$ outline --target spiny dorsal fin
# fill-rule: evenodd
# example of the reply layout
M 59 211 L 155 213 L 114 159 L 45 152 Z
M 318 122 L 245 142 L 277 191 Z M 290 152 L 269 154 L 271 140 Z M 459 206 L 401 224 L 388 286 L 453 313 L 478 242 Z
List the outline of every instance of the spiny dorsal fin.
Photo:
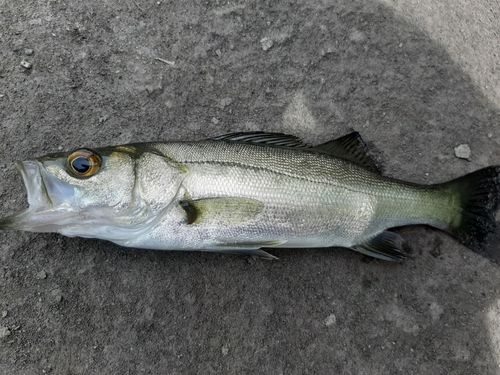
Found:
M 310 146 L 301 141 L 298 137 L 281 133 L 255 132 L 236 132 L 211 138 L 211 140 L 220 141 L 230 141 L 256 144 L 288 148 L 310 148 Z
M 358 132 L 353 132 L 344 136 L 324 143 L 314 147 L 315 150 L 346 160 L 347 160 L 362 166 L 367 169 L 374 172 L 380 172 L 380 171 L 373 159 L 366 154 L 366 145 Z

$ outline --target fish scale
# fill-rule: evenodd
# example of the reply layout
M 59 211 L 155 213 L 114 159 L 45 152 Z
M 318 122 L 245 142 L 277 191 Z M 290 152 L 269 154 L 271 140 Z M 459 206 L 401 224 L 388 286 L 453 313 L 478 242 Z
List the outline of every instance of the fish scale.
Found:
M 376 165 L 366 154 L 366 146 L 357 132 L 314 146 L 306 145 L 294 136 L 273 133 L 255 132 L 230 134 L 206 140 L 182 142 L 154 142 L 108 147 L 94 150 L 80 149 L 70 153 L 57 153 L 19 163 L 28 192 L 29 208 L 25 212 L 0 220 L 0 229 L 17 229 L 43 232 L 52 231 L 71 236 L 94 237 L 112 241 L 123 246 L 167 250 L 194 250 L 257 255 L 271 257 L 261 248 L 286 247 L 347 247 L 368 255 L 387 260 L 401 260 L 405 258 L 401 236 L 387 229 L 405 225 L 424 224 L 445 230 L 473 249 L 480 249 L 488 234 L 496 229 L 494 213 L 498 209 L 500 192 L 500 167 L 488 167 L 446 183 L 431 185 L 421 185 L 381 176 Z
M 419 224 L 435 224 L 435 218 L 426 218 L 414 207 L 409 207 L 406 202 L 412 200 L 420 203 L 440 194 L 436 190 L 424 187 L 409 186 L 387 179 L 380 181 L 380 177 L 341 159 L 335 159 L 323 154 L 234 142 L 207 141 L 203 143 L 187 142 L 148 145 L 169 158 L 183 165 L 188 171 L 182 185 L 193 200 L 215 197 L 250 197 L 263 202 L 265 208 L 255 220 L 241 224 L 226 223 L 230 228 L 216 228 L 222 238 L 234 237 L 241 238 L 249 231 L 256 241 L 282 241 L 281 246 L 307 247 L 336 246 L 350 246 L 362 242 L 388 227 L 400 225 L 399 218 L 410 221 L 413 215 Z M 170 223 L 156 229 L 169 234 L 162 237 L 168 237 L 176 243 L 187 242 L 182 238 L 197 230 L 197 238 L 213 239 L 213 229 L 201 225 L 183 228 L 173 234 L 168 230 Z M 376 222 L 372 220 L 376 213 L 381 217 Z M 142 239 L 136 239 L 133 246 L 138 246 Z M 287 223 L 277 227 L 276 223 Z

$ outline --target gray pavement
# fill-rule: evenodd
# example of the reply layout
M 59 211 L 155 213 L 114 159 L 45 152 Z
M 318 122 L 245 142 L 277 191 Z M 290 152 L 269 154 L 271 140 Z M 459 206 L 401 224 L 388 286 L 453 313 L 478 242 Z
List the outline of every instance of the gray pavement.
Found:
M 420 183 L 441 182 L 489 165 L 500 164 L 499 5 L 496 1 L 339 1 L 216 1 L 190 2 L 125 0 L 119 1 L 0 1 L 0 216 L 25 209 L 26 194 L 13 162 L 54 151 L 153 140 L 199 139 L 235 131 L 265 130 L 292 133 L 314 144 L 358 130 L 387 175 Z M 0 232 L 0 374 L 17 374 L 500 374 L 500 266 L 465 248 L 444 233 L 425 227 L 398 228 L 412 257 L 401 264 L 378 261 L 344 249 L 275 250 L 278 262 L 218 254 L 149 251 L 121 248 L 108 242 L 43 234 Z M 467 143 L 471 150 L 470 160 L 456 158 L 453 148 Z M 500 235 L 493 235 L 487 252 L 500 254 Z

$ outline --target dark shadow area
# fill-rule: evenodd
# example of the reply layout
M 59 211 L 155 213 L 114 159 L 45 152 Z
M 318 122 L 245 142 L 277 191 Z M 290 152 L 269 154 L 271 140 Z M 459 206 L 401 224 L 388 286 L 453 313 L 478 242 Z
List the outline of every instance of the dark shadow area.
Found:
M 314 144 L 358 130 L 387 175 L 420 183 L 438 183 L 500 161 L 499 108 L 493 108 L 471 81 L 425 33 L 395 16 L 386 6 L 355 1 L 275 2 L 173 2 L 85 2 L 51 2 L 24 7 L 8 7 L 0 12 L 0 213 L 8 213 L 23 205 L 23 190 L 11 161 L 53 151 L 152 140 L 197 139 L 235 131 L 291 131 Z M 500 269 L 437 230 L 419 227 L 399 229 L 413 258 L 398 264 L 369 259 L 344 249 L 276 250 L 279 262 L 203 253 L 160 252 L 125 249 L 103 241 L 73 239 L 50 234 L 0 232 L 0 326 L 5 328 L 0 347 L 0 372 L 14 374 L 140 374 L 144 373 L 195 374 L 498 374 L 498 365 L 485 313 L 499 297 Z M 282 123 L 282 117 L 293 102 L 297 113 L 309 110 L 314 122 Z M 470 162 L 454 158 L 453 147 L 467 142 L 474 153 Z M 494 234 L 488 251 L 500 253 L 500 238 Z M 29 71 L 18 64 L 24 59 L 34 64 Z

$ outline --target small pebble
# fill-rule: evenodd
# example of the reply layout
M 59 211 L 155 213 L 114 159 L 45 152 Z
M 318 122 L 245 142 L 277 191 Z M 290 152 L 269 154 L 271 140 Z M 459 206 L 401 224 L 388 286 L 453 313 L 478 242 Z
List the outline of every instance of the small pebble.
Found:
M 233 102 L 233 99 L 231 98 L 223 98 L 218 101 L 218 107 L 222 109 L 223 109 L 228 106 Z
M 0 339 L 7 337 L 11 334 L 11 332 L 8 327 L 0 326 Z
M 55 289 L 50 292 L 51 298 L 53 303 L 60 303 L 62 300 L 63 299 L 62 292 L 60 289 Z
M 27 56 L 29 56 L 33 55 L 34 51 L 31 49 L 25 49 L 24 52 Z
M 326 326 L 330 326 L 335 324 L 336 322 L 336 316 L 334 314 L 330 314 L 332 315 L 329 315 L 326 319 L 324 323 Z
M 220 49 L 217 49 L 215 52 L 218 57 L 221 57 L 222 53 Z
M 211 122 L 215 125 L 217 125 L 219 122 L 220 121 L 216 118 L 214 116 L 211 120 Z
M 33 64 L 27 61 L 23 60 L 21 62 L 21 66 L 27 69 L 31 69 L 32 65 Z
M 8 313 L 5 309 L 4 312 L 3 310 L 1 314 L 2 318 L 3 318 L 7 317 Z
M 261 39 L 260 42 L 262 48 L 265 52 L 266 51 L 273 47 L 273 42 L 270 38 L 266 37 L 265 37 Z
M 47 275 L 45 271 L 43 270 L 42 270 L 36 274 L 36 278 L 40 280 L 42 279 L 46 279 Z
M 470 148 L 468 144 L 460 144 L 459 146 L 455 147 L 454 152 L 455 150 L 455 156 L 462 159 L 466 159 L 468 160 L 470 158 L 471 152 Z

